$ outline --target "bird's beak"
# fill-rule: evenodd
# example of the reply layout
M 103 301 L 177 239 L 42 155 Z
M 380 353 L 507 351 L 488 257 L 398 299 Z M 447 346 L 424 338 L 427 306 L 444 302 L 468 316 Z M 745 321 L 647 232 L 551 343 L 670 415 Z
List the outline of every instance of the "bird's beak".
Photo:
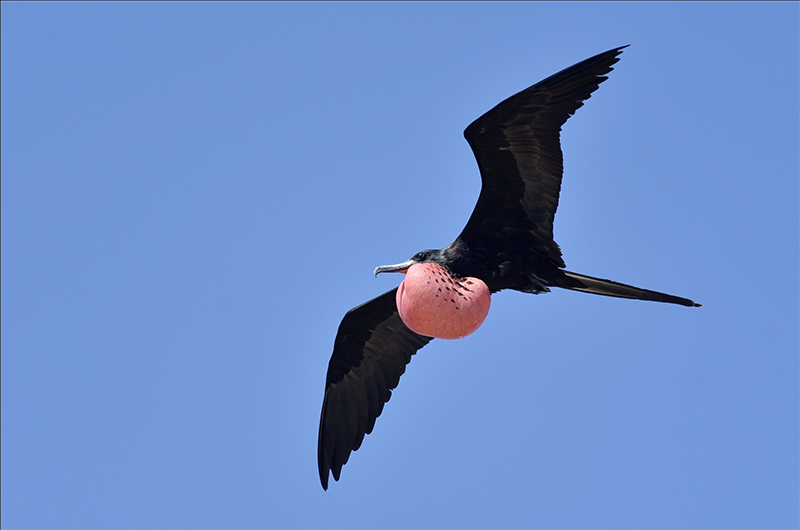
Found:
M 416 262 L 411 259 L 401 263 L 394 265 L 387 265 L 376 267 L 374 270 L 374 275 L 376 276 L 380 273 L 388 272 L 392 272 L 405 273 L 410 267 L 416 263 Z

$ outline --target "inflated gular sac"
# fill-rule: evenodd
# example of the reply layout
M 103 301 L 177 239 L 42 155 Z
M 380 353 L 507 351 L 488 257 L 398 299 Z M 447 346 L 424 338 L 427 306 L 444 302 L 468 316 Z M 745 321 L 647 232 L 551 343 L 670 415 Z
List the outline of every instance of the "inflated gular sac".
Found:
M 399 313 L 406 326 L 420 335 L 445 339 L 458 339 L 471 334 L 479 328 L 487 316 L 491 302 L 490 291 L 484 282 L 474 277 L 455 278 L 440 264 L 427 262 L 412 265 L 408 270 L 405 278 L 397 290 L 396 300 Z

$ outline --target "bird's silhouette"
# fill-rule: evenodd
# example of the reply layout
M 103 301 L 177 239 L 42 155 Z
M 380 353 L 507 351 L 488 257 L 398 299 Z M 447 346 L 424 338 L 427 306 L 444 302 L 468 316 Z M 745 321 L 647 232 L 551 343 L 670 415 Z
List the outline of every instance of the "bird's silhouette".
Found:
M 506 99 L 469 125 L 463 134 L 476 156 L 482 180 L 482 188 L 475 208 L 461 234 L 448 246 L 440 250 L 426 250 L 397 265 L 378 267 L 375 272 L 405 272 L 415 265 L 426 264 L 456 283 L 468 277 L 482 281 L 491 293 L 507 288 L 532 294 L 546 292 L 555 287 L 609 296 L 672 303 L 690 307 L 699 305 L 687 299 L 567 271 L 560 248 L 553 239 L 553 222 L 558 203 L 563 170 L 560 131 L 564 123 L 603 82 L 622 52 L 624 45 L 582 61 Z M 365 435 L 370 433 L 411 357 L 433 338 L 409 329 L 398 309 L 396 288 L 349 311 L 342 320 L 336 336 L 327 374 L 318 441 L 318 466 L 322 487 L 327 489 L 330 471 L 336 481 L 351 453 L 359 448 Z

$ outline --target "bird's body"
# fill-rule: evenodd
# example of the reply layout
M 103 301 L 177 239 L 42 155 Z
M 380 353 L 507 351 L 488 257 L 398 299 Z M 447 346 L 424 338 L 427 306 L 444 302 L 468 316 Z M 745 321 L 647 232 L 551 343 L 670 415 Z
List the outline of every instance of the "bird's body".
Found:
M 698 306 L 692 300 L 566 271 L 561 251 L 553 238 L 553 221 L 558 203 L 563 168 L 560 141 L 560 128 L 606 78 L 624 46 L 592 57 L 558 73 L 501 102 L 467 127 L 464 134 L 476 157 L 483 184 L 476 207 L 461 234 L 445 249 L 422 251 L 404 263 L 376 268 L 374 272 L 410 272 L 399 289 L 394 289 L 349 311 L 340 324 L 329 366 L 319 432 L 318 461 L 322 487 L 326 489 L 331 471 L 336 481 L 351 452 L 359 448 L 365 434 L 370 433 L 412 355 L 436 336 L 454 339 L 476 330 L 489 308 L 489 294 L 508 288 L 527 293 L 541 293 L 557 287 L 616 297 L 665 302 L 687 306 Z M 433 275 L 443 275 L 444 281 L 459 284 L 462 290 L 451 297 L 451 304 L 442 304 L 428 298 L 442 292 L 419 284 L 434 281 Z M 467 279 L 485 284 L 486 291 L 464 292 Z M 462 325 L 453 321 L 461 313 L 471 315 Z M 417 274 L 425 264 L 425 274 Z M 464 303 L 455 303 L 460 295 Z

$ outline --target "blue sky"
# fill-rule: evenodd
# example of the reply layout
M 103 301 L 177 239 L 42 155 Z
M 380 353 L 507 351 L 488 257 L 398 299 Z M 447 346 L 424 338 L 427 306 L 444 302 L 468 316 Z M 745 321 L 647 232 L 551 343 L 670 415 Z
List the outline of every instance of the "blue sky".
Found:
M 797 3 L 198 3 L 2 3 L 2 527 L 6 528 L 798 528 L 800 412 L 799 156 L 800 8 Z M 558 290 L 542 296 L 500 292 L 482 329 L 462 341 L 434 341 L 414 358 L 372 433 L 326 493 L 320 488 L 316 468 L 316 437 L 327 365 L 338 323 L 347 310 L 397 285 L 399 275 L 372 276 L 372 269 L 451 242 L 463 227 L 479 195 L 479 172 L 461 132 L 471 121 L 509 95 L 591 55 L 630 43 L 606 82 L 564 127 L 565 177 L 554 231 L 570 270 L 695 299 L 703 309 L 606 298 Z

